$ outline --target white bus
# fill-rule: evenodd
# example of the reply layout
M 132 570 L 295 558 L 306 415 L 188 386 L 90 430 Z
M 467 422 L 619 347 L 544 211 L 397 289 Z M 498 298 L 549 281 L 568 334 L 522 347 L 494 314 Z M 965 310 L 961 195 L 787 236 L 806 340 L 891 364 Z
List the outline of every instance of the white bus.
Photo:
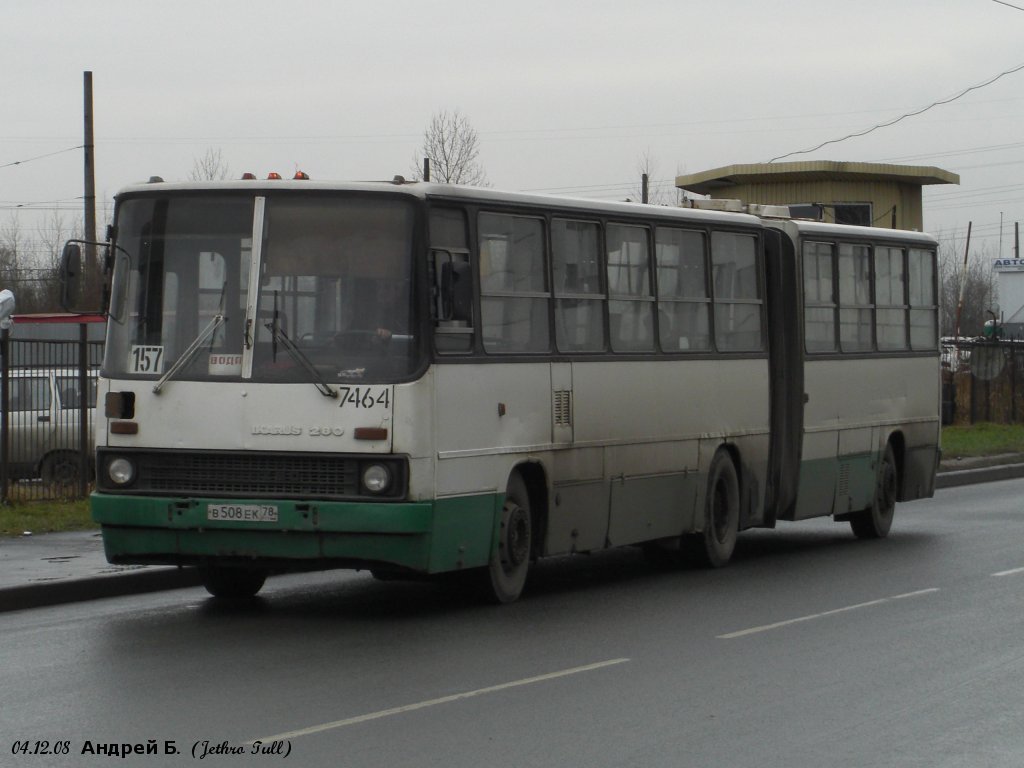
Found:
M 255 595 L 268 573 L 335 567 L 368 569 L 382 578 L 459 572 L 499 603 L 516 599 L 536 558 L 637 544 L 722 567 L 730 560 L 739 531 L 819 515 L 849 521 L 860 538 L 887 535 L 895 502 L 932 495 L 938 454 L 939 398 L 935 241 L 925 234 L 763 219 L 752 215 L 556 198 L 423 183 L 329 184 L 302 179 L 211 183 L 147 183 L 121 191 L 107 249 L 112 278 L 92 509 L 110 562 L 198 565 L 213 596 Z

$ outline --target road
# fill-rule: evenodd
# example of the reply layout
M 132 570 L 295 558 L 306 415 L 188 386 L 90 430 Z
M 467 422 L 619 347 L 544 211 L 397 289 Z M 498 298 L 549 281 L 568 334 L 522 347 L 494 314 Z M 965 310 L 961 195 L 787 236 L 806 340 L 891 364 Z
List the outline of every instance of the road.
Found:
M 109 763 L 97 745 L 173 741 L 181 755 L 134 755 L 119 765 L 190 765 L 195 742 L 241 750 L 256 739 L 290 750 L 289 756 L 236 757 L 209 753 L 200 764 L 363 767 L 634 766 L 1020 766 L 1024 752 L 1024 479 L 945 490 L 933 499 L 900 506 L 889 540 L 858 542 L 844 525 L 818 520 L 743 534 L 734 564 L 720 572 L 651 567 L 635 550 L 542 562 L 522 599 L 509 607 L 481 607 L 431 584 L 379 583 L 362 574 L 333 573 L 278 578 L 252 605 L 222 608 L 197 589 L 0 614 L 0 765 L 71 766 Z M 69 741 L 68 756 L 12 756 L 14 741 Z

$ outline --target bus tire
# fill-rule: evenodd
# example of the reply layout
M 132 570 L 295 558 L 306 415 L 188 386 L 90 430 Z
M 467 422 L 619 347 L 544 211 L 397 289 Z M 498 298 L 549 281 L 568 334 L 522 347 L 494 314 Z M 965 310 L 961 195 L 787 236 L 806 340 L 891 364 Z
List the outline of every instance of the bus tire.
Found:
M 728 564 L 733 554 L 738 536 L 740 505 L 740 491 L 737 471 L 730 455 L 725 450 L 719 450 L 714 456 L 709 471 L 704 513 L 704 527 L 702 532 L 684 536 L 682 549 L 687 557 L 704 567 L 721 568 Z
M 853 532 L 858 539 L 878 539 L 887 537 L 892 525 L 899 485 L 898 472 L 892 445 L 887 443 L 876 480 L 876 488 L 871 506 L 852 515 L 849 520 Z
M 525 585 L 532 556 L 533 525 L 529 493 L 525 481 L 517 471 L 509 477 L 504 504 L 501 512 L 497 546 L 491 556 L 484 578 L 484 596 L 487 601 L 502 604 L 510 603 L 518 599 Z
M 261 569 L 207 565 L 200 568 L 202 582 L 207 591 L 215 598 L 230 600 L 247 599 L 255 596 L 263 586 L 267 576 L 267 572 Z

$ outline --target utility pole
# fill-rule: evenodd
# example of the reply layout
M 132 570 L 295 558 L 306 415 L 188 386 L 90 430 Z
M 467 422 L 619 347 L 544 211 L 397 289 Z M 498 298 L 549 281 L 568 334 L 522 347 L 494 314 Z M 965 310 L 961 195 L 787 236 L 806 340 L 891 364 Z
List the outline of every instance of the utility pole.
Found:
M 85 263 L 88 274 L 99 275 L 95 246 L 91 245 L 96 241 L 95 170 L 93 116 L 92 71 L 84 71 L 84 78 L 84 238 L 87 242 Z M 91 290 L 88 295 L 91 301 L 93 297 Z
M 647 173 L 643 173 L 642 176 L 641 183 L 642 187 L 641 194 L 642 200 L 640 201 L 644 204 L 649 203 L 649 177 Z
M 1003 258 L 1003 221 L 1004 213 L 1000 211 L 999 243 L 999 247 L 998 256 L 1000 260 Z
M 956 313 L 955 332 L 955 338 L 959 342 L 960 332 L 960 323 L 964 300 L 964 296 L 968 263 L 968 258 L 971 234 L 972 226 L 972 222 L 969 221 L 964 256 L 963 269 L 961 276 L 959 296 Z

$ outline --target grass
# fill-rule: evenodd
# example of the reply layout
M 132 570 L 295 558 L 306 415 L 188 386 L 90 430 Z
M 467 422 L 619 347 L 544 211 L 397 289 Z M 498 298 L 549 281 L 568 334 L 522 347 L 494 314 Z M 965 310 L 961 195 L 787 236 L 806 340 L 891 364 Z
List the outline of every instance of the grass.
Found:
M 29 530 L 34 534 L 55 532 L 93 529 L 97 527 L 90 517 L 88 499 L 76 500 L 18 501 L 0 507 L 0 537 L 19 536 Z
M 1008 453 L 1024 453 L 1024 425 L 1015 424 L 1007 425 L 981 422 L 970 426 L 947 426 L 942 429 L 942 448 L 944 458 L 977 457 Z
M 63 531 L 86 530 L 97 528 L 90 518 L 88 499 L 61 501 L 39 501 L 17 500 L 8 505 L 0 506 L 0 537 L 20 536 L 27 530 L 34 534 Z M 1024 453 L 1024 425 L 1006 425 L 987 423 L 979 423 L 971 426 L 947 426 L 942 429 L 943 456 L 947 458 L 983 456 L 1015 452 Z M 12 496 L 16 497 L 18 485 L 12 488 Z

